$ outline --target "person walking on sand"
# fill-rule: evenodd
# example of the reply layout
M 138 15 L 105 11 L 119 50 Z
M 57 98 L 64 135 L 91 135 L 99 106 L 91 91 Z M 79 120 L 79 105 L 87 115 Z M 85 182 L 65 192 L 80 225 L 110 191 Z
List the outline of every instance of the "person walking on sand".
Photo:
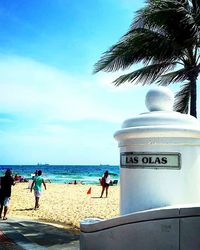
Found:
M 110 176 L 108 171 L 105 171 L 105 172 L 101 180 L 102 191 L 101 194 L 100 198 L 102 198 L 105 190 L 106 190 L 106 199 L 108 195 L 108 190 L 110 182 Z
M 40 170 L 39 169 L 38 173 L 37 177 L 36 175 L 31 186 L 31 191 L 30 189 L 31 193 L 33 188 L 34 189 L 35 201 L 35 210 L 39 209 L 39 200 L 41 196 L 42 192 L 42 183 L 46 191 L 46 185 L 44 180 L 42 176 L 40 175 L 42 175 L 42 171 Z
M 1 177 L 0 182 L 1 187 L 0 190 L 0 218 L 2 218 L 2 211 L 3 213 L 3 220 L 7 220 L 6 214 L 7 216 L 7 214 L 10 201 L 11 193 L 11 186 L 14 186 L 15 184 L 13 176 L 12 178 L 12 173 L 10 169 L 7 169 L 4 177 Z

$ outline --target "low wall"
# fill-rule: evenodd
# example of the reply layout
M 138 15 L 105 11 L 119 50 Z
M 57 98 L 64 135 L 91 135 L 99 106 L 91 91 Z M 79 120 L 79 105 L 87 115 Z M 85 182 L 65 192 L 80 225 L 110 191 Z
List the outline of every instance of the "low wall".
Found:
M 171 249 L 176 250 L 200 250 L 200 239 L 199 235 L 200 229 L 200 206 L 189 206 L 183 207 L 169 207 L 158 209 L 147 210 L 118 217 L 108 220 L 101 220 L 95 219 L 85 220 L 81 222 L 80 250 L 109 250 L 113 249 L 118 250 L 124 250 L 128 249 L 139 250 L 151 250 L 158 249 L 167 250 Z

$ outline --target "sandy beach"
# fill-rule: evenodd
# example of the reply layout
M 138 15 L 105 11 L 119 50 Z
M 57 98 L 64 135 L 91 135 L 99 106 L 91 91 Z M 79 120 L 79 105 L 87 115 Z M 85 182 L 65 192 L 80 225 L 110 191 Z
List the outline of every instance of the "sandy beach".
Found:
M 30 189 L 28 189 L 28 183 L 17 183 L 12 189 L 12 194 L 9 215 L 8 213 L 8 217 L 13 217 L 31 219 L 41 221 L 54 223 L 68 227 L 73 228 L 80 228 L 80 221 L 86 218 L 93 217 L 105 219 L 111 218 L 119 215 L 119 185 L 109 187 L 109 193 L 108 198 L 99 198 L 101 191 L 101 185 L 85 185 L 77 184 L 79 185 L 69 184 L 59 184 L 47 183 L 47 190 L 43 190 L 43 194 L 41 198 L 40 205 L 40 209 L 35 211 L 34 209 L 34 194 L 30 192 Z M 87 190 L 91 187 L 91 194 L 87 194 Z

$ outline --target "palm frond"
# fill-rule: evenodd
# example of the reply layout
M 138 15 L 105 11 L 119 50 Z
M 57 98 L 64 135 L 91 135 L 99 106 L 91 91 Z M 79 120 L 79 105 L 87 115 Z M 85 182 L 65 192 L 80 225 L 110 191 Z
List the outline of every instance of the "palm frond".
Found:
M 195 68 L 185 68 L 175 71 L 171 72 L 161 75 L 159 81 L 158 80 L 159 85 L 166 86 L 172 83 L 181 82 L 179 81 L 189 80 L 190 76 L 194 74 L 195 75 L 196 75 L 197 67 L 193 67 Z
M 137 12 L 138 14 L 132 24 L 130 30 L 133 30 L 138 27 L 146 27 L 149 29 L 156 29 L 166 33 L 172 39 L 180 46 L 185 46 L 192 43 L 198 39 L 198 28 L 196 25 L 195 19 L 196 15 L 194 16 L 191 12 L 189 7 L 188 1 L 183 1 L 161 0 L 159 1 L 153 1 L 146 7 Z
M 191 110 L 196 109 L 194 98 L 196 102 L 196 96 L 193 96 L 190 89 L 192 82 L 196 82 L 200 70 L 199 66 L 200 54 L 200 0 L 146 0 L 146 6 L 138 11 L 127 33 L 121 38 L 117 44 L 113 46 L 107 51 L 103 55 L 95 65 L 94 73 L 102 70 L 110 72 L 122 69 L 127 69 L 133 65 L 138 63 L 142 63 L 144 67 L 121 76 L 113 82 L 117 86 L 125 82 L 129 82 L 135 84 L 150 84 L 154 82 L 160 85 L 166 85 L 186 80 L 189 82 L 184 84 L 181 89 L 176 95 L 175 108 L 179 111 L 184 113 L 188 112 L 188 104 L 190 100 Z M 176 64 L 181 64 L 182 68 L 172 72 Z
M 140 62 L 144 63 L 146 65 L 151 62 L 162 61 L 169 61 L 173 62 L 181 53 L 181 51 L 179 47 L 174 46 L 173 41 L 171 41 L 164 36 L 160 34 L 150 30 L 144 29 L 138 29 L 131 33 L 128 33 L 124 36 L 122 38 L 120 42 L 113 46 L 106 52 L 103 55 L 98 62 L 94 65 L 94 74 L 102 70 L 109 72 L 129 68 L 132 64 Z
M 170 63 L 166 63 L 164 62 L 162 63 L 150 65 L 134 71 L 130 73 L 122 75 L 114 81 L 115 86 L 119 86 L 121 84 L 125 82 L 130 82 L 136 84 L 140 84 L 144 85 L 147 84 L 151 84 L 159 78 L 161 74 L 168 70 L 173 68 L 174 66 Z
M 129 68 L 132 64 L 140 62 L 144 63 L 146 65 L 151 62 L 156 62 L 156 60 L 171 60 L 172 55 L 178 58 L 185 48 L 186 49 L 192 46 L 199 41 L 198 30 L 199 30 L 195 24 L 195 20 L 189 9 L 188 1 L 182 2 L 183 1 L 162 0 L 158 1 L 150 1 L 150 5 L 142 9 L 138 13 L 138 15 L 131 26 L 128 32 L 122 37 L 118 43 L 105 52 L 98 62 L 94 65 L 94 74 L 102 70 L 109 72 Z
M 180 91 L 178 91 L 175 95 L 175 97 L 174 110 L 181 113 L 188 113 L 190 96 L 190 84 L 192 83 L 188 82 L 186 83 L 181 87 Z
M 193 11 L 194 15 L 193 14 L 194 18 L 194 19 L 197 25 L 200 26 L 200 0 L 192 0 Z
M 193 7 L 194 13 L 198 13 L 200 10 L 200 0 L 192 0 L 191 2 Z

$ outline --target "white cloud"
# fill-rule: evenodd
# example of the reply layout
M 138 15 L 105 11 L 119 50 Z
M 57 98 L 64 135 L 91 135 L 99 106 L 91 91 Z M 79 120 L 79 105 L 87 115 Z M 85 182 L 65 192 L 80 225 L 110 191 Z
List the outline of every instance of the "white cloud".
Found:
M 28 116 L 32 116 L 36 119 L 50 120 L 54 119 L 59 120 L 74 120 L 89 119 L 104 120 L 112 122 L 120 122 L 123 117 L 130 112 L 130 108 L 125 106 L 125 101 L 132 96 L 133 104 L 134 107 L 134 98 L 133 87 L 122 86 L 117 88 L 112 86 L 111 82 L 115 79 L 115 75 L 101 75 L 89 76 L 88 79 L 84 79 L 80 76 L 73 76 L 68 73 L 32 60 L 31 59 L 16 57 L 0 57 L 0 91 L 1 95 L 0 102 L 0 112 L 13 113 L 21 113 Z
M 67 163 L 74 164 L 94 164 L 102 161 L 106 158 L 106 162 L 118 164 L 117 144 L 113 137 L 114 132 L 119 129 L 123 120 L 137 114 L 139 110 L 144 111 L 143 106 L 138 107 L 138 103 L 141 99 L 140 92 L 142 92 L 141 88 L 131 88 L 123 87 L 118 88 L 112 87 L 111 83 L 115 75 L 104 74 L 90 75 L 84 78 L 80 75 L 74 75 L 26 58 L 14 57 L 0 57 L 0 114 L 2 114 L 0 122 L 0 131 L 1 137 L 0 146 L 1 150 L 0 159 L 3 164 L 22 164 L 26 163 L 33 164 L 37 162 L 45 162 L 61 164 Z M 77 149 L 80 153 L 77 159 Z
M 119 129 L 123 121 L 147 110 L 144 103 L 145 95 L 149 87 L 132 86 L 131 84 L 123 85 L 117 88 L 112 85 L 112 81 L 121 73 L 111 74 L 106 74 L 102 73 L 83 77 L 80 75 L 74 75 L 26 58 L 14 57 L 0 57 L 0 133 L 1 137 L 0 144 L 1 151 L 0 158 L 2 164 L 22 164 L 26 163 L 33 164 L 37 162 L 45 162 L 61 164 L 94 164 L 106 159 L 106 162 L 118 164 L 118 152 L 117 143 L 113 137 L 114 132 Z M 79 154 L 77 159 L 77 150 Z

